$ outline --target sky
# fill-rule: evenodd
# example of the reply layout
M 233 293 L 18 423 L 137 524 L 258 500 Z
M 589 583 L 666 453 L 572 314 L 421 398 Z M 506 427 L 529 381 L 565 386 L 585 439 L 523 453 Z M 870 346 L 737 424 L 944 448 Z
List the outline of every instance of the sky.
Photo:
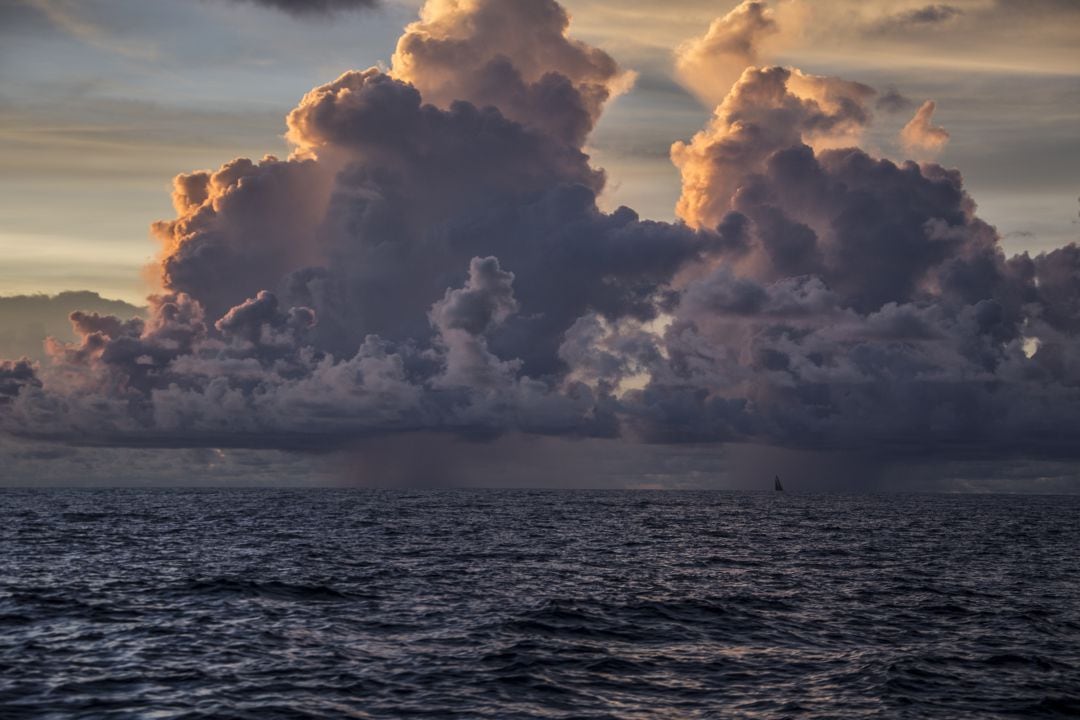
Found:
M 673 2 L 407 0 L 0 0 L 0 358 L 0 423 L 11 485 L 92 476 L 94 482 L 275 482 L 285 475 L 315 484 L 432 481 L 440 472 L 404 461 L 420 443 L 456 483 L 741 487 L 774 466 L 802 470 L 816 487 L 1074 490 L 1075 420 L 1079 419 L 1080 223 L 1080 6 L 1068 0 Z

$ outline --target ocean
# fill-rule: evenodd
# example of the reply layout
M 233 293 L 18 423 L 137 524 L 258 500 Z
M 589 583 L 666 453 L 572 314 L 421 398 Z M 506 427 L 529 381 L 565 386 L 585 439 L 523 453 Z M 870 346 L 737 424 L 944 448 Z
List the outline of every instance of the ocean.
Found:
M 797 718 L 924 718 L 1062 717 L 1080 715 L 1080 497 L 990 495 L 852 495 L 654 491 L 124 490 L 0 490 L 0 719 L 23 718 Z

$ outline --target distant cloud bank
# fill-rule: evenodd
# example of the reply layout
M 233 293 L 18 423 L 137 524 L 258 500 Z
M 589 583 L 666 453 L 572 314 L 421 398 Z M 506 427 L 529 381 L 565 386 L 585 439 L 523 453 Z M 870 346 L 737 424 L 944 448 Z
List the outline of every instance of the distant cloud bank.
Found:
M 19 358 L 25 356 L 39 362 L 46 360 L 45 341 L 50 337 L 70 343 L 76 339 L 69 317 L 75 311 L 94 312 L 126 318 L 142 315 L 146 310 L 122 301 L 105 299 L 93 291 L 62 292 L 56 295 L 30 295 L 0 296 L 0 357 Z

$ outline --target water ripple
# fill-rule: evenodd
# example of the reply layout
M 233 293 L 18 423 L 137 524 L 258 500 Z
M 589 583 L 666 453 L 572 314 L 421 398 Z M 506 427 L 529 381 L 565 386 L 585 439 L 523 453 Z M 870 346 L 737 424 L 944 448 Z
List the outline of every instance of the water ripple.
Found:
M 676 492 L 423 492 L 251 490 L 69 491 L 3 491 L 0 522 L 0 718 L 356 718 L 447 717 L 489 718 L 1060 717 L 1080 715 L 1080 503 L 1076 498 L 925 496 L 818 496 Z

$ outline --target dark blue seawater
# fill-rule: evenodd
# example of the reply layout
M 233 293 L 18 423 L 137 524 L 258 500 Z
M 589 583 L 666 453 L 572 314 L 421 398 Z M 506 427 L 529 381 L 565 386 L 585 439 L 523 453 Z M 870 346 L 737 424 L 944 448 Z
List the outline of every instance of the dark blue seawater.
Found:
M 1046 717 L 1080 715 L 1080 499 L 1063 497 L 904 495 L 856 496 L 657 492 L 151 490 L 23 491 L 0 491 L 0 719 L 31 718 L 676 718 Z

